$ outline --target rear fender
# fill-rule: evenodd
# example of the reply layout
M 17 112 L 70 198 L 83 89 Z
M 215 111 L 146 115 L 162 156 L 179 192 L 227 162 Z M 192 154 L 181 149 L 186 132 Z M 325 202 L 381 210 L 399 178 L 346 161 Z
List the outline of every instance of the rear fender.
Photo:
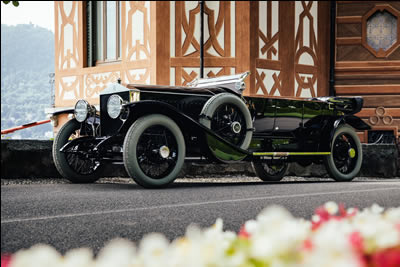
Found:
M 338 127 L 343 124 L 347 124 L 353 127 L 354 129 L 363 131 L 364 130 L 368 130 L 372 128 L 358 117 L 351 115 L 348 116 L 343 116 L 334 118 L 327 123 L 326 128 L 324 131 L 323 138 L 322 137 L 321 147 L 320 151 L 330 151 L 333 138 L 334 135 Z

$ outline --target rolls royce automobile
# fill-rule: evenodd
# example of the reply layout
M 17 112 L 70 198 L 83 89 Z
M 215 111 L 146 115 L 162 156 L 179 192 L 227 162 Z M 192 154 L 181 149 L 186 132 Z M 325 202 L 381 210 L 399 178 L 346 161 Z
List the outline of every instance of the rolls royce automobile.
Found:
M 361 110 L 364 100 L 360 97 L 321 97 L 309 99 L 300 99 L 265 97 L 248 97 L 242 95 L 245 85 L 244 80 L 249 72 L 240 74 L 207 79 L 198 79 L 184 87 L 129 84 L 125 85 L 118 83 L 112 84 L 100 93 L 100 104 L 97 108 L 84 100 L 77 101 L 74 109 L 69 111 L 74 115 L 58 132 L 53 145 L 53 156 L 56 167 L 62 176 L 75 183 L 89 183 L 98 180 L 107 163 L 119 164 L 123 163 L 127 172 L 139 185 L 149 188 L 165 187 L 176 179 L 186 159 L 200 159 L 222 163 L 228 163 L 240 161 L 250 161 L 257 176 L 264 181 L 279 181 L 284 176 L 290 162 L 296 162 L 304 166 L 314 163 L 323 163 L 331 177 L 338 181 L 350 181 L 358 174 L 362 163 L 362 147 L 354 129 L 365 130 L 371 128 L 354 114 Z

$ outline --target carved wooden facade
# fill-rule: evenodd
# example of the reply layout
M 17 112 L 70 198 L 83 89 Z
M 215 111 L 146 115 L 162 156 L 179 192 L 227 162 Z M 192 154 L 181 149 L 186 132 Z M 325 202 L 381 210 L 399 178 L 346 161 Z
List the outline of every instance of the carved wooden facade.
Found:
M 329 94 L 328 86 L 329 66 L 330 3 L 323 1 L 205 1 L 204 16 L 204 72 L 206 77 L 239 73 L 250 70 L 251 74 L 246 81 L 245 95 L 280 97 L 284 96 L 299 97 L 325 96 Z M 77 99 L 83 98 L 94 104 L 98 104 L 98 95 L 110 82 L 114 82 L 119 78 L 125 83 L 139 83 L 171 85 L 184 85 L 200 75 L 200 6 L 198 1 L 121 1 L 121 60 L 116 62 L 87 68 L 87 49 L 86 4 L 80 1 L 57 1 L 55 5 L 56 72 L 55 83 L 56 107 L 72 107 Z M 390 48 L 377 52 L 372 48 L 380 39 L 367 39 L 369 18 L 382 9 L 400 21 L 400 5 L 396 2 L 375 2 L 337 1 L 335 77 L 336 82 L 335 89 L 338 95 L 365 95 L 365 108 L 359 115 L 375 127 L 392 127 L 397 132 L 400 127 L 400 78 L 400 34 L 386 42 Z M 397 30 L 400 31 L 400 22 L 397 22 Z
M 327 43 L 329 31 L 328 3 L 314 1 L 302 2 L 286 2 L 268 1 L 254 2 L 206 1 L 204 12 L 205 22 L 204 59 L 206 76 L 211 77 L 237 73 L 250 70 L 252 74 L 247 82 L 249 85 L 244 94 L 249 95 L 287 96 L 308 97 L 327 94 L 328 47 Z M 78 98 L 84 98 L 96 104 L 98 94 L 109 83 L 121 78 L 124 83 L 148 83 L 184 85 L 199 76 L 200 54 L 200 6 L 198 1 L 157 2 L 147 1 L 135 1 L 121 2 L 122 46 L 121 61 L 113 64 L 86 67 L 86 3 L 77 1 L 67 2 L 60 2 L 55 3 L 56 26 L 56 106 L 72 106 Z
M 351 1 L 337 1 L 337 16 L 336 20 L 337 26 L 336 37 L 335 90 L 338 95 L 360 95 L 364 97 L 364 109 L 358 115 L 373 127 L 373 130 L 384 130 L 393 131 L 398 137 L 400 128 L 400 2 L 367 1 L 363 2 Z M 382 48 L 374 45 L 374 40 L 382 40 Z M 366 142 L 368 137 L 366 132 L 362 139 Z M 377 21 L 376 16 L 380 17 Z

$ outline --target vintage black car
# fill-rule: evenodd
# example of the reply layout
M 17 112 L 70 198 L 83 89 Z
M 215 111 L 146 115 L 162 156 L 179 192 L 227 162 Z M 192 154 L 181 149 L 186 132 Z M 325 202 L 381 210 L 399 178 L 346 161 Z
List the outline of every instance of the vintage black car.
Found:
M 364 100 L 360 97 L 323 97 L 308 99 L 300 99 L 261 97 L 247 97 L 242 95 L 245 86 L 244 81 L 249 72 L 241 74 L 207 79 L 198 79 L 185 87 L 143 85 L 131 84 L 124 85 L 117 83 L 111 85 L 101 92 L 99 110 L 84 100 L 79 100 L 73 110 L 74 118 L 70 120 L 59 130 L 53 145 L 53 156 L 56 167 L 62 176 L 75 183 L 87 183 L 97 181 L 107 163 L 123 163 L 128 174 L 140 185 L 147 188 L 164 187 L 173 182 L 182 168 L 185 159 L 199 159 L 222 163 L 242 161 L 251 161 L 255 172 L 263 181 L 279 181 L 285 174 L 289 162 L 297 162 L 304 166 L 314 163 L 324 163 L 329 174 L 337 181 L 350 181 L 358 174 L 362 163 L 362 147 L 354 129 L 365 130 L 371 128 L 354 114 L 361 110 Z

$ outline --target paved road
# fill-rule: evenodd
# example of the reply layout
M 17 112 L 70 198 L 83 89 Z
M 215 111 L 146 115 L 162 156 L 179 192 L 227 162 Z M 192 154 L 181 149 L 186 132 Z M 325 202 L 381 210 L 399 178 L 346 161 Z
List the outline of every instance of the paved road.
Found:
M 137 241 L 150 232 L 162 232 L 171 240 L 184 234 L 186 227 L 192 222 L 203 227 L 212 225 L 219 216 L 224 220 L 225 229 L 237 231 L 245 220 L 254 218 L 266 206 L 276 203 L 285 207 L 296 216 L 309 219 L 316 207 L 330 200 L 361 208 L 377 203 L 385 207 L 400 206 L 400 180 L 380 180 L 378 181 L 358 181 L 349 183 L 321 182 L 284 182 L 273 184 L 254 182 L 201 183 L 188 181 L 176 182 L 170 188 L 161 190 L 145 190 L 133 184 L 119 183 L 101 183 L 85 185 L 57 184 L 1 185 L 1 253 L 12 253 L 22 248 L 26 248 L 40 242 L 53 245 L 61 252 L 78 247 L 90 247 L 96 252 L 109 240 L 115 237 L 122 237 Z

